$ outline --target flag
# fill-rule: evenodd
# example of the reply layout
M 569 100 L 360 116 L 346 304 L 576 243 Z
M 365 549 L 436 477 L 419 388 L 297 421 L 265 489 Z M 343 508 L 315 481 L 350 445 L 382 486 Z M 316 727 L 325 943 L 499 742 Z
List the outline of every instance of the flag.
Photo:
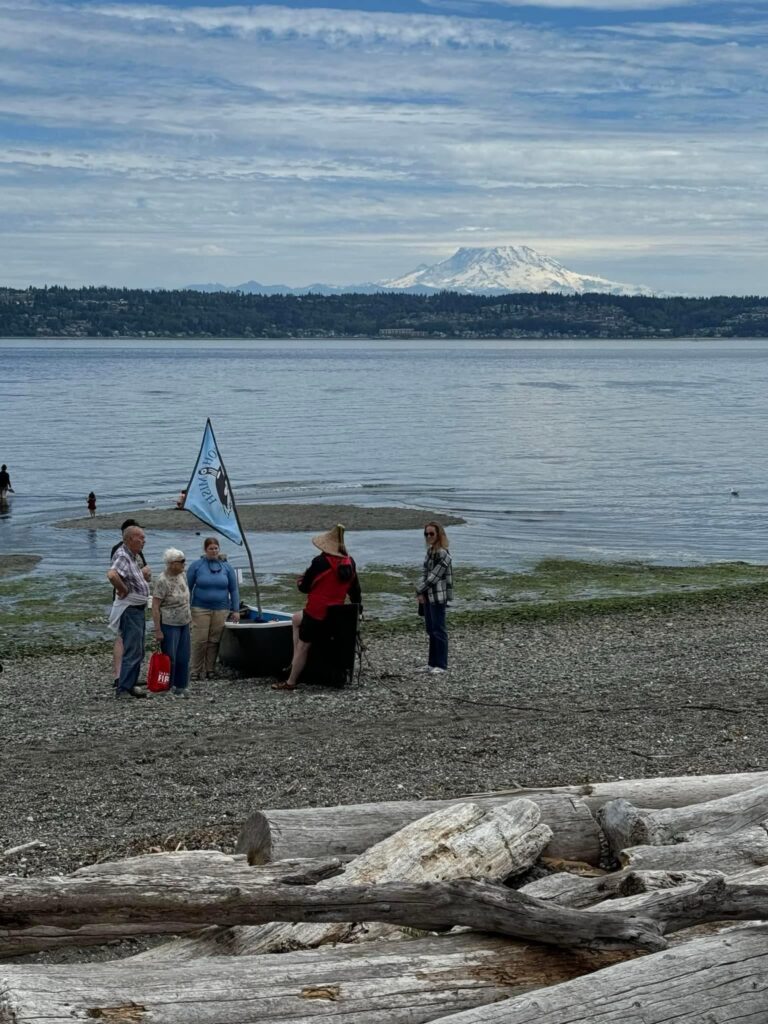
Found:
M 183 508 L 236 544 L 243 545 L 244 539 L 240 526 L 229 480 L 217 446 L 210 420 L 208 418 L 198 458 L 188 486 Z

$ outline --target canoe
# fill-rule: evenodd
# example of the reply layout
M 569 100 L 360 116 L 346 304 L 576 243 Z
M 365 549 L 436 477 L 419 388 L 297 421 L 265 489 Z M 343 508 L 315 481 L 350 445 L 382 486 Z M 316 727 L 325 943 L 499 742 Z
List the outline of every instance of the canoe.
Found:
M 226 622 L 218 655 L 222 664 L 249 678 L 281 676 L 292 659 L 292 623 L 290 614 L 264 609 L 260 620 L 257 610 L 250 606 L 241 606 L 241 623 Z M 300 679 L 301 684 L 311 683 L 339 688 L 350 682 L 354 674 L 358 645 L 359 606 L 352 604 L 329 607 L 324 637 L 312 644 L 306 667 Z
M 249 677 L 267 677 L 278 676 L 283 668 L 291 663 L 293 642 L 291 613 L 263 609 L 261 620 L 256 609 L 246 606 L 241 608 L 241 619 L 240 623 L 226 622 L 219 649 L 219 660 L 225 666 Z

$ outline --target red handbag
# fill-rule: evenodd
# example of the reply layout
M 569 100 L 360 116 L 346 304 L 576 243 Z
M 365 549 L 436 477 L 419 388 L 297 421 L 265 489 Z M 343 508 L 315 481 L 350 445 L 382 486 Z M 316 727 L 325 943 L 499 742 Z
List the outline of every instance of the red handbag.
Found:
M 160 692 L 167 691 L 170 687 L 171 660 L 169 655 L 156 651 L 151 655 L 148 666 L 147 675 L 147 689 L 152 692 Z

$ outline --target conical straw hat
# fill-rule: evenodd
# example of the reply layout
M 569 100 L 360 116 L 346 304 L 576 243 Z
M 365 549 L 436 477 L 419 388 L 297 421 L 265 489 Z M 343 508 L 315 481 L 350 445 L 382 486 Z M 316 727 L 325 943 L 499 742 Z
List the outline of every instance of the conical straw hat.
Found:
M 345 527 L 338 523 L 336 526 L 322 534 L 317 535 L 312 538 L 312 544 L 326 554 L 338 556 L 345 554 L 344 545 L 344 537 Z

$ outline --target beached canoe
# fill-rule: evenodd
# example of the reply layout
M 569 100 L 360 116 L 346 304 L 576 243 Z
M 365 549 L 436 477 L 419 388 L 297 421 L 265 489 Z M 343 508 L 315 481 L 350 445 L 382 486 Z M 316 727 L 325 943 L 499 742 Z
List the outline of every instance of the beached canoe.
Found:
M 247 677 L 279 677 L 290 664 L 292 657 L 292 623 L 290 614 L 264 609 L 260 618 L 257 610 L 249 606 L 241 606 L 241 623 L 226 622 L 218 655 L 223 665 Z M 312 644 L 306 668 L 302 674 L 300 682 L 337 687 L 342 687 L 351 681 L 355 668 L 358 645 L 359 606 L 352 604 L 329 607 L 324 637 Z

